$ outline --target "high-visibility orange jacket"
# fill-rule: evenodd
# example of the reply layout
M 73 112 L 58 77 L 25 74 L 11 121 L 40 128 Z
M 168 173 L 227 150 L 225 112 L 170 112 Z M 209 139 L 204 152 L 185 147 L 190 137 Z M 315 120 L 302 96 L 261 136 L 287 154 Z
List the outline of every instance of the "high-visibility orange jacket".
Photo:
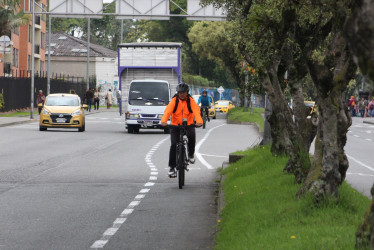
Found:
M 194 123 L 195 118 L 197 123 L 203 123 L 202 116 L 201 118 L 200 112 L 200 108 L 196 103 L 192 97 L 188 96 L 187 98 L 190 98 L 190 106 L 193 113 L 190 113 L 187 106 L 187 102 L 188 101 L 179 99 L 179 101 L 177 109 L 175 113 L 173 113 L 174 108 L 176 103 L 176 98 L 172 98 L 171 102 L 169 103 L 165 109 L 164 114 L 161 120 L 161 123 L 166 122 L 167 122 L 170 116 L 172 116 L 171 120 L 171 124 L 174 125 L 178 125 L 182 124 L 183 118 L 187 118 L 187 125 L 190 125 Z

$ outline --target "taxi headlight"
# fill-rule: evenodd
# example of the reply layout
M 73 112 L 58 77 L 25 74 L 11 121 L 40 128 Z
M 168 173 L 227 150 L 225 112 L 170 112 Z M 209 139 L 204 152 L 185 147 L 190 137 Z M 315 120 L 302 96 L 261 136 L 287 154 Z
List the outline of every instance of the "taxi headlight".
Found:
M 70 115 L 74 116 L 77 116 L 81 114 L 82 113 L 80 109 L 75 111 Z
M 43 109 L 42 112 L 42 114 L 46 115 L 50 115 L 51 114 L 47 109 Z

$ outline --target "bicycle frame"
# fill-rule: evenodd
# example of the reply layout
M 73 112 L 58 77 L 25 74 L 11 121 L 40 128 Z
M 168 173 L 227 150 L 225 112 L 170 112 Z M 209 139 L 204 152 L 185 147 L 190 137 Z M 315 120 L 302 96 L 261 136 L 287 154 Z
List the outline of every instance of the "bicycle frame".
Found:
M 195 125 L 186 125 L 186 121 L 181 125 L 176 126 L 174 125 L 170 125 L 167 127 L 174 128 L 178 128 L 179 132 L 178 140 L 176 144 L 176 168 L 178 172 L 178 179 L 179 189 L 182 189 L 184 185 L 185 179 L 185 171 L 189 171 L 188 167 L 189 163 L 188 152 L 188 139 L 186 135 L 186 131 L 187 127 L 195 127 Z

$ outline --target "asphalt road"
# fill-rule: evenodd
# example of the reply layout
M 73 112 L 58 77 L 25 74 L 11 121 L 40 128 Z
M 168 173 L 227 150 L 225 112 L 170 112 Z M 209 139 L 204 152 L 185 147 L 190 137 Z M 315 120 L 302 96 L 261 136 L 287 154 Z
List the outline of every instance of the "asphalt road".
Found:
M 115 111 L 86 115 L 86 132 L 80 133 L 75 130 L 57 129 L 39 132 L 37 122 L 0 128 L 0 250 L 17 249 L 91 249 L 99 248 L 110 249 L 212 249 L 216 227 L 217 211 L 216 203 L 218 174 L 216 170 L 227 160 L 230 152 L 245 149 L 259 142 L 258 133 L 254 127 L 243 125 L 227 125 L 221 113 L 217 120 L 211 120 L 206 129 L 197 129 L 196 164 L 192 165 L 186 176 L 186 184 L 183 190 L 178 189 L 177 180 L 167 178 L 167 166 L 170 137 L 157 130 L 141 130 L 140 134 L 126 134 L 123 121 Z
M 346 154 L 349 160 L 349 166 L 346 179 L 349 184 L 360 192 L 367 196 L 371 198 L 370 190 L 373 185 L 374 178 L 374 157 L 373 159 L 374 151 L 374 124 L 362 123 L 362 118 L 358 117 L 352 117 L 353 123 L 349 130 L 347 137 L 348 138 L 347 143 L 345 147 Z

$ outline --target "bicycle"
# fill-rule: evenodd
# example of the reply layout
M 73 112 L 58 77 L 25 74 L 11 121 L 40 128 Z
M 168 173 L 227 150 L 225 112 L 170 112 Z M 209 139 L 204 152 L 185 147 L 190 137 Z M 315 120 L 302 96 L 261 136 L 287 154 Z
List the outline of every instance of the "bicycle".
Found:
M 189 125 L 187 125 L 187 119 L 183 119 L 183 121 L 182 125 L 169 125 L 166 127 L 172 128 L 176 128 L 179 130 L 179 134 L 178 139 L 176 145 L 176 168 L 177 172 L 179 189 L 182 189 L 185 183 L 185 171 L 189 171 L 188 167 L 189 163 L 188 144 L 188 139 L 186 133 L 186 129 L 189 127 L 196 127 L 196 125 L 195 124 Z M 177 177 L 174 175 L 169 177 L 174 178 Z
M 201 114 L 203 121 L 203 128 L 204 130 L 206 126 L 206 122 L 208 118 L 208 113 L 207 115 L 209 108 L 209 106 L 201 106 Z

